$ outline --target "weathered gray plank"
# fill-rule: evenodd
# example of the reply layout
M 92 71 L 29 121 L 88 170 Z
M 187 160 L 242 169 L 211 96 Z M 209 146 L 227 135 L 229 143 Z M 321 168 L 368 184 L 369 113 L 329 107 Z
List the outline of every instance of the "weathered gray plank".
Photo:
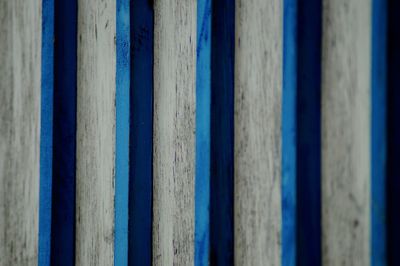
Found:
M 18 0 L 12 1 L 0 0 L 0 117 L 0 265 L 35 265 L 37 261 L 39 184 L 39 147 L 40 113 L 40 76 L 41 62 L 40 58 L 41 38 L 41 0 L 30 1 Z
M 113 265 L 114 243 L 114 172 L 115 116 L 115 74 L 116 52 L 115 48 L 116 12 L 116 3 L 112 0 L 101 1 L 91 0 L 78 0 L 78 58 L 77 77 L 78 81 L 77 102 L 77 139 L 76 220 L 76 265 Z
M 235 265 L 280 265 L 281 261 L 281 106 L 282 82 L 282 1 L 278 0 L 265 1 L 261 0 L 236 0 L 236 7 L 235 100 L 235 213 Z
M 322 191 L 323 265 L 370 265 L 370 94 L 371 0 L 323 0 L 323 7 L 322 104 Z
M 153 246 L 153 265 L 192 265 L 194 258 L 194 193 L 195 131 L 195 88 L 196 0 L 157 0 L 154 7 L 155 11 L 154 44 L 154 146 L 153 165 L 154 175 Z

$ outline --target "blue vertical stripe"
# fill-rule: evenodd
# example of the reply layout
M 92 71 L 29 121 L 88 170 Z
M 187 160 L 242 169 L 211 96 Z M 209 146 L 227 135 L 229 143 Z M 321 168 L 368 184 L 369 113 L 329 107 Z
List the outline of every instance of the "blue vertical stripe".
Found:
M 130 69 L 130 8 L 128 0 L 117 0 L 116 15 L 116 105 L 116 128 L 115 173 L 115 224 L 114 265 L 127 265 L 128 261 L 128 219 L 129 175 L 129 133 L 130 125 Z
M 54 57 L 54 85 L 53 158 L 52 195 L 52 214 L 51 237 L 51 265 L 74 265 L 75 237 L 75 180 L 76 122 L 76 99 L 77 75 L 76 71 L 77 49 L 77 0 L 60 0 L 55 2 Z
M 396 0 L 388 0 L 388 34 L 387 38 L 388 43 L 387 47 L 388 51 L 387 61 L 388 73 L 388 77 L 387 106 L 388 104 L 387 141 L 387 193 L 387 241 L 388 265 L 400 265 L 400 254 L 399 250 L 400 238 L 400 213 L 399 209 L 400 195 L 400 126 L 399 120 L 400 114 L 400 25 L 400 1 Z
M 321 250 L 321 150 L 321 120 L 320 100 L 321 88 L 321 39 L 322 11 L 321 0 L 285 0 L 284 4 L 283 79 L 282 114 L 282 265 L 321 265 L 322 261 Z
M 42 5 L 42 53 L 41 76 L 41 118 L 40 141 L 40 185 L 39 214 L 39 228 L 38 266 L 46 266 L 50 265 L 51 233 L 52 175 L 53 137 L 53 108 L 54 72 L 53 68 L 54 56 L 54 4 L 53 0 L 43 0 Z
M 131 27 L 131 86 L 130 97 L 131 101 L 130 122 L 130 172 L 129 197 L 129 265 L 151 265 L 152 259 L 152 187 L 153 115 L 153 12 L 152 1 L 146 0 L 132 0 L 130 3 L 131 15 L 130 19 Z
M 196 79 L 196 166 L 195 189 L 195 266 L 205 266 L 209 264 L 209 222 L 210 192 L 210 133 L 211 91 L 211 0 L 198 0 L 197 7 L 197 56 Z
M 387 64 L 386 60 L 387 52 L 387 1 L 373 0 L 372 5 L 372 56 L 371 83 L 371 266 L 383 266 L 387 264 L 386 257 L 386 197 L 385 193 L 386 187 L 386 101 L 387 79 Z
M 211 129 L 210 187 L 210 265 L 233 265 L 234 253 L 234 211 L 233 209 L 234 199 L 233 195 L 234 191 L 234 143 L 234 65 L 235 43 L 235 0 L 220 0 L 212 2 L 211 62 Z
M 297 0 L 284 0 L 284 7 L 283 52 L 283 81 L 282 104 L 282 254 L 282 266 L 292 266 L 296 265 L 296 116 L 297 76 Z
M 234 25 L 235 9 L 235 4 L 233 0 L 214 1 L 205 0 L 198 2 L 197 27 L 197 65 L 196 110 L 196 173 L 195 196 L 195 265 L 233 265 L 233 160 L 234 127 L 233 123 L 234 101 L 234 61 L 235 29 Z
M 298 27 L 297 86 L 297 105 L 296 109 L 297 117 L 297 211 L 297 256 L 296 260 L 298 265 L 322 265 L 322 246 L 321 213 L 321 62 L 322 0 L 298 0 Z

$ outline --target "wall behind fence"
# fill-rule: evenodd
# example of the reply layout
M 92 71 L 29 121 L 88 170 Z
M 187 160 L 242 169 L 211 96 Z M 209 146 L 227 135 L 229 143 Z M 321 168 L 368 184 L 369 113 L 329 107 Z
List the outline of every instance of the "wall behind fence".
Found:
M 399 239 L 397 226 L 399 193 L 397 106 L 398 98 L 398 38 L 395 23 L 400 11 L 394 0 L 221 0 L 116 0 L 94 1 L 76 0 L 0 1 L 0 265 L 322 265 L 397 265 L 399 260 L 395 250 Z

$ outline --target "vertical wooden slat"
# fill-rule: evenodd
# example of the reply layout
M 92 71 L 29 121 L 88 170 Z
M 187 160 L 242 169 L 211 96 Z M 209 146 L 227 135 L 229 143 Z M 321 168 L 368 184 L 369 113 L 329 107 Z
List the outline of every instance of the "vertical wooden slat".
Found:
M 386 1 L 376 0 L 372 0 L 372 21 L 371 36 L 372 40 L 371 47 L 371 135 L 371 243 L 371 266 L 383 266 L 387 265 L 387 226 L 386 197 L 387 171 L 386 167 L 387 163 L 387 71 L 387 18 L 388 6 Z
M 116 77 L 116 51 L 115 47 L 116 41 L 116 1 L 96 1 L 78 0 L 78 59 L 77 78 L 78 82 L 77 99 L 77 142 L 76 211 L 76 265 L 112 265 L 114 261 L 114 166 L 115 134 L 115 99 Z
M 387 32 L 388 36 L 387 55 L 387 81 L 388 83 L 387 92 L 387 180 L 386 193 L 387 191 L 387 223 L 388 265 L 400 265 L 400 254 L 399 250 L 400 236 L 400 214 L 399 210 L 400 194 L 400 168 L 399 164 L 400 160 L 400 125 L 399 121 L 400 113 L 400 29 L 400 1 L 394 0 L 387 0 L 388 8 L 388 28 Z
M 297 106 L 297 86 L 298 72 L 297 74 L 298 48 L 298 0 L 284 0 L 283 41 L 283 67 L 282 100 L 282 265 L 287 266 L 292 266 L 296 265 L 297 242 L 297 219 L 296 221 L 297 193 L 296 189 L 297 179 L 296 171 L 297 165 L 296 155 L 297 149 L 297 118 L 296 108 Z
M 40 111 L 40 80 L 41 62 L 40 58 L 41 40 L 41 1 L 23 1 L 19 0 L 13 1 L 1 0 L 0 5 L 0 94 L 0 229 L 0 265 L 36 265 L 38 253 L 38 216 L 39 194 L 39 145 Z
M 212 2 L 211 60 L 211 117 L 210 142 L 211 146 L 210 163 L 210 265 L 232 265 L 234 260 L 234 148 L 234 76 L 235 36 L 235 0 L 220 0 Z
M 195 129 L 195 99 L 196 25 L 196 0 L 185 1 L 179 0 L 156 0 L 154 8 L 155 12 L 154 39 L 154 129 L 153 168 L 154 173 L 153 196 L 153 265 L 192 265 L 194 260 L 194 193 Z
M 54 0 L 44 0 L 42 3 L 42 13 L 41 66 L 41 100 L 40 119 L 40 157 L 39 214 L 38 249 L 38 266 L 50 265 L 51 243 L 52 197 L 53 153 L 53 116 L 54 110 L 53 106 L 54 92 Z
M 51 244 L 51 264 L 42 264 L 47 265 L 69 266 L 74 264 L 75 259 L 74 255 L 75 247 L 75 209 L 76 143 L 76 98 L 77 74 L 76 69 L 77 25 L 76 21 L 77 15 L 77 0 L 61 0 L 51 1 L 45 0 L 54 3 L 54 36 L 48 36 L 46 40 L 42 37 L 43 46 L 50 45 L 54 47 L 53 69 L 54 69 L 54 98 L 50 100 L 53 101 L 53 123 L 49 125 L 52 129 L 53 136 L 53 157 L 49 159 L 52 166 L 51 184 L 52 195 L 44 200 L 51 200 Z M 42 79 L 42 88 L 53 85 L 49 79 Z M 43 65 L 43 72 L 49 71 L 49 66 Z M 46 197 L 41 185 L 41 196 Z M 43 20 L 47 22 L 50 18 L 44 17 Z M 47 130 L 42 124 L 42 132 Z M 41 55 L 44 59 L 44 48 Z M 42 113 L 42 121 L 43 121 L 45 113 Z M 50 16 L 45 14 L 43 9 L 43 16 Z M 40 153 L 43 154 L 43 148 Z M 42 219 L 39 224 L 42 225 Z M 41 160 L 41 168 L 43 163 Z M 48 24 L 53 23 L 49 21 Z M 42 210 L 42 203 L 40 206 Z
M 115 214 L 114 239 L 114 265 L 127 265 L 128 261 L 128 230 L 129 190 L 129 154 L 130 114 L 130 4 L 129 0 L 116 0 L 116 72 L 115 119 L 115 193 L 114 209 Z
M 256 0 L 236 0 L 236 7 L 235 86 L 235 156 L 234 162 L 235 180 L 235 232 L 235 265 L 281 265 L 281 105 L 282 83 L 282 20 L 283 13 L 281 1 L 277 0 L 270 1 Z
M 370 112 L 371 28 L 371 0 L 350 1 L 344 0 L 324 0 L 323 5 L 322 71 L 322 220 L 323 265 L 370 265 L 370 138 Z
M 211 43 L 212 33 L 211 23 L 212 19 L 212 0 L 199 0 L 197 3 L 197 20 L 196 81 L 196 167 L 195 190 L 195 266 L 204 266 L 209 264 L 210 244 L 210 157 L 211 148 L 210 139 L 211 85 L 211 53 L 212 47 Z
M 130 0 L 131 45 L 132 49 L 131 60 L 131 84 L 130 97 L 131 101 L 130 118 L 130 153 L 129 208 L 129 265 L 150 265 L 152 261 L 152 197 L 153 185 L 152 181 L 153 165 L 153 149 L 152 145 L 153 141 L 153 39 L 154 27 L 153 23 L 154 17 L 152 2 L 147 0 Z
M 297 123 L 296 128 L 297 140 L 296 164 L 297 208 L 296 218 L 297 226 L 297 256 L 296 260 L 299 265 L 321 265 L 321 257 L 321 47 L 322 15 L 322 0 L 299 0 L 298 4 L 297 37 L 298 53 L 296 70 L 297 72 L 297 90 L 296 109 Z

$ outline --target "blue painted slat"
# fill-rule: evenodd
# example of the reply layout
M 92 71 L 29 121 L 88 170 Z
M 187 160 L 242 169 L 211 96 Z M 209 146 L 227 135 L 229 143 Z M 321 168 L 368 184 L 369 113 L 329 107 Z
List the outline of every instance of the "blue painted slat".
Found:
M 54 36 L 54 4 L 53 0 L 43 0 L 42 5 L 42 54 L 41 77 L 41 118 L 40 141 L 40 190 L 39 209 L 38 264 L 40 266 L 46 266 L 50 265 L 51 233 L 51 210 L 52 188 L 52 167 L 53 145 L 53 104 L 54 82 L 54 73 L 53 69 L 54 65 L 54 48 L 53 44 Z
M 52 204 L 51 253 L 51 265 L 74 265 L 75 237 L 75 169 L 76 133 L 76 105 L 77 75 L 76 71 L 77 53 L 77 2 L 73 0 L 60 0 L 55 2 L 54 41 L 54 95 L 53 150 Z
M 128 261 L 128 210 L 129 188 L 129 143 L 130 121 L 130 28 L 130 5 L 128 0 L 117 0 L 116 5 L 116 125 L 115 170 L 115 227 L 114 250 L 114 265 L 127 265 Z
M 129 196 L 129 265 L 151 265 L 152 259 L 152 174 L 153 102 L 153 21 L 154 16 L 153 13 L 152 1 L 146 0 L 132 0 L 130 5 L 131 13 L 130 21 L 131 25 L 131 88 L 130 97 L 131 101 L 130 122 L 130 173 Z
M 195 265 L 207 265 L 211 264 L 228 265 L 233 264 L 233 155 L 234 129 L 233 125 L 234 77 L 234 12 L 235 4 L 233 0 L 214 1 L 206 0 L 199 0 L 198 4 L 197 25 L 197 65 L 196 98 L 196 173 L 195 196 Z
M 321 157 L 320 103 L 321 91 L 320 85 L 321 81 L 321 35 L 322 13 L 321 0 L 284 0 L 284 48 L 282 115 L 282 265 L 321 265 L 321 187 L 321 175 L 320 171 Z
M 198 0 L 197 7 L 197 56 L 196 79 L 196 166 L 195 189 L 195 266 L 204 266 L 208 265 L 209 259 L 209 222 L 210 192 L 210 141 L 211 83 L 211 0 Z
M 233 196 L 234 176 L 234 72 L 235 36 L 235 0 L 221 0 L 212 2 L 211 62 L 211 127 L 210 188 L 210 265 L 233 265 L 234 253 L 234 240 L 233 236 L 234 226 L 234 198 Z
M 284 0 L 284 7 L 283 54 L 283 81 L 282 104 L 282 266 L 292 266 L 296 265 L 296 173 L 296 117 L 297 76 L 297 0 Z
M 371 81 L 371 178 L 371 266 L 383 266 L 387 265 L 386 252 L 386 190 L 386 111 L 387 77 L 387 64 L 386 60 L 387 46 L 387 1 L 373 0 L 372 5 L 372 58 Z
M 388 158 L 387 173 L 387 223 L 388 265 L 400 265 L 400 254 L 399 250 L 400 236 L 400 214 L 399 210 L 400 194 L 400 169 L 399 165 L 400 159 L 400 125 L 399 121 L 400 113 L 400 26 L 400 1 L 394 0 L 388 0 L 388 66 L 388 91 L 387 100 L 388 107 L 387 142 L 387 154 Z
M 298 0 L 298 37 L 297 90 L 297 159 L 297 265 L 322 265 L 321 216 L 321 60 L 322 18 L 322 0 Z

